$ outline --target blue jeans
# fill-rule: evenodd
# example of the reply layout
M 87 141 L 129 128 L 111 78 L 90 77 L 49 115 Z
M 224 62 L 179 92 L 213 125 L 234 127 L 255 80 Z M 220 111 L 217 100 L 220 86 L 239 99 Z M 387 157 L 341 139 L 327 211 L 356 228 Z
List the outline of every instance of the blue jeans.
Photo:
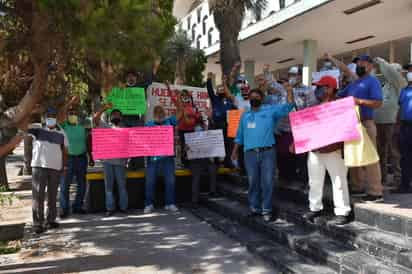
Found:
M 252 212 L 266 214 L 271 214 L 272 210 L 272 205 L 273 181 L 275 171 L 274 167 L 275 159 L 275 149 L 272 148 L 267 150 L 258 152 L 253 150 L 249 151 L 246 151 L 244 156 L 246 170 L 248 175 L 249 187 L 248 193 L 249 205 Z
M 75 200 L 72 206 L 73 210 L 78 210 L 82 209 L 83 205 L 84 198 L 86 186 L 87 160 L 86 154 L 79 156 L 68 156 L 68 166 L 66 176 L 62 176 L 60 182 L 60 205 L 61 209 L 64 213 L 68 213 L 70 206 L 69 189 L 74 177 L 76 177 L 77 186 L 76 191 Z
M 116 206 L 115 199 L 113 193 L 114 183 L 115 179 L 118 188 L 120 209 L 123 210 L 127 210 L 128 206 L 128 194 L 126 188 L 126 171 L 124 166 L 117 165 L 113 165 L 108 163 L 104 163 L 104 175 L 105 187 L 106 207 L 107 211 L 114 211 Z
M 400 130 L 400 149 L 401 159 L 400 163 L 401 169 L 401 187 L 406 189 L 410 188 L 410 184 L 412 181 L 412 122 L 409 124 L 402 124 Z
M 161 172 L 163 172 L 164 179 L 165 185 L 165 202 L 166 206 L 175 204 L 175 161 L 173 157 L 165 157 L 158 159 L 154 160 L 150 157 L 147 162 L 146 174 L 145 197 L 145 206 L 153 205 L 154 196 L 156 183 L 157 179 L 157 175 Z

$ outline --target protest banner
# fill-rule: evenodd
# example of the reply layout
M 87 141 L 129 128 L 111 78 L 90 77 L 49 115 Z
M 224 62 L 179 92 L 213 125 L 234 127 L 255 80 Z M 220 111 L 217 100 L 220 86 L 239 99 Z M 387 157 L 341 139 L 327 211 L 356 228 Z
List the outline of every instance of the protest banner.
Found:
M 234 138 L 236 137 L 239 124 L 241 116 L 243 112 L 242 110 L 231 110 L 227 112 L 228 121 L 228 125 L 227 136 L 230 138 Z
M 94 160 L 99 160 L 121 158 L 127 158 L 149 156 L 174 156 L 174 147 L 173 126 L 158 126 L 156 127 L 145 127 L 123 128 L 100 128 L 92 129 L 92 152 Z
M 187 147 L 187 156 L 189 160 L 196 159 L 208 158 L 219 157 L 225 157 L 225 151 L 223 134 L 223 130 L 209 130 L 207 131 L 202 131 L 191 133 L 185 133 L 185 139 Z
M 355 103 L 353 97 L 346 98 L 323 104 L 295 112 L 290 113 L 290 118 L 296 153 L 303 153 L 321 148 L 328 145 L 340 142 L 357 140 L 361 137 L 357 127 L 358 121 L 355 109 Z
M 161 105 L 165 110 L 167 116 L 176 115 L 176 107 L 171 98 L 176 98 L 176 91 L 188 90 L 192 97 L 195 105 L 205 120 L 208 119 L 206 115 L 207 111 L 210 106 L 209 97 L 206 89 L 188 86 L 170 85 L 171 92 L 168 91 L 166 85 L 159 83 L 153 83 L 147 90 L 147 106 L 146 121 L 152 120 L 153 116 L 153 110 L 156 105 Z
M 109 95 L 107 96 L 106 101 L 113 104 L 113 109 L 117 109 L 121 111 L 123 115 L 134 115 L 145 114 L 146 110 L 146 105 L 145 90 L 142 88 L 113 88 Z
M 317 82 L 324 76 L 331 76 L 335 78 L 338 84 L 338 88 L 339 87 L 340 79 L 340 70 L 338 69 L 333 69 L 335 70 L 330 70 L 317 72 L 313 72 L 312 75 L 312 82 Z

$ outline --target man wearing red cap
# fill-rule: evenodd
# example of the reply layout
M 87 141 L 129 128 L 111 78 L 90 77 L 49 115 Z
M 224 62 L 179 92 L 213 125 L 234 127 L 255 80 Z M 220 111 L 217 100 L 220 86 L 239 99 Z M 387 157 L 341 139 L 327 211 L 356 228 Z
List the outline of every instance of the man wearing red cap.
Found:
M 323 207 L 322 203 L 324 182 L 326 172 L 327 170 L 332 181 L 333 190 L 334 210 L 336 217 L 333 222 L 337 225 L 342 225 L 349 222 L 348 216 L 351 210 L 349 198 L 347 175 L 348 170 L 344 163 L 342 153 L 343 143 L 335 143 L 316 150 L 309 153 L 307 165 L 308 165 L 309 185 L 310 189 L 309 194 L 309 202 L 310 212 L 303 216 L 308 220 L 313 222 L 315 218 L 322 215 Z M 337 84 L 336 79 L 330 76 L 323 76 L 318 83 L 314 83 L 317 87 L 315 91 L 315 95 L 321 104 L 336 100 Z

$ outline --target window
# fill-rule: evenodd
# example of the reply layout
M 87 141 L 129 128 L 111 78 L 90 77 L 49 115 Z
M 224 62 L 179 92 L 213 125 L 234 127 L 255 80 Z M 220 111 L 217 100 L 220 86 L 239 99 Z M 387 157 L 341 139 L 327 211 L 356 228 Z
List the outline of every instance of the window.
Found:
M 187 19 L 187 29 L 190 30 L 191 26 L 191 17 L 190 15 Z
M 197 49 L 200 49 L 201 44 L 200 46 L 201 40 L 201 35 L 200 35 L 197 37 L 196 44 Z
M 192 41 L 196 40 L 195 39 L 196 33 L 196 25 L 195 23 L 192 27 Z
M 198 9 L 197 10 L 197 21 L 199 25 L 201 22 L 201 17 L 202 9 L 200 8 Z
M 212 46 L 213 42 L 213 38 L 212 34 L 213 32 L 213 28 L 210 28 L 208 32 L 208 45 L 209 47 Z
M 202 29 L 203 35 L 206 35 L 206 26 L 207 28 L 206 23 L 208 18 L 207 14 L 203 19 L 202 25 Z

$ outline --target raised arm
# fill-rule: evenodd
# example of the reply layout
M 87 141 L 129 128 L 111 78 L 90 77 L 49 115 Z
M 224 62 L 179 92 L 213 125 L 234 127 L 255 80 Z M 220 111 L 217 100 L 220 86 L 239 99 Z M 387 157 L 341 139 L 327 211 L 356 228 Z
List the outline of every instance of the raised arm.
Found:
M 80 102 L 80 98 L 77 96 L 73 96 L 69 101 L 69 102 L 64 105 L 59 111 L 57 117 L 57 122 L 58 124 L 62 124 L 63 122 L 67 120 L 67 110 L 72 106 L 79 103 Z
M 106 111 L 112 108 L 114 106 L 110 103 L 106 103 L 108 104 L 104 104 L 100 110 L 94 114 L 93 118 L 93 122 L 95 126 L 99 126 L 100 124 L 102 114 Z
M 324 58 L 327 59 L 328 59 L 334 63 L 340 70 L 343 74 L 349 77 L 354 80 L 358 79 L 358 76 L 349 69 L 348 66 L 339 60 L 335 58 L 330 54 L 329 53 L 325 53 Z
M 402 89 L 408 84 L 402 75 L 392 64 L 388 63 L 385 59 L 378 57 L 376 59 L 375 57 L 375 61 L 379 66 L 381 71 L 385 79 L 392 84 L 395 88 L 398 96 L 399 96 L 401 88 Z
M 218 99 L 217 98 L 217 97 L 214 90 L 212 82 L 212 73 L 209 72 L 207 76 L 207 80 L 206 84 L 208 95 L 211 101 L 213 102 Z

